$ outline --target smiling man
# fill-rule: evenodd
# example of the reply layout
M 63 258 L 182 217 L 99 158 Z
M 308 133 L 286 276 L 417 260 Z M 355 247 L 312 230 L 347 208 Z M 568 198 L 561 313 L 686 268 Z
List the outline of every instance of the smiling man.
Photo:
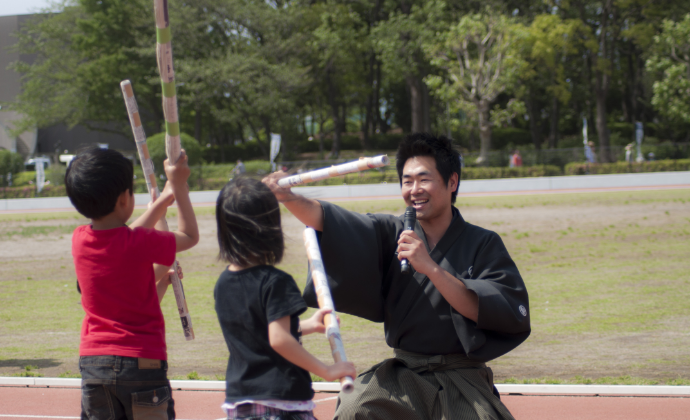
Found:
M 398 148 L 396 164 L 405 203 L 416 209 L 417 221 L 413 230 L 403 230 L 403 217 L 380 214 L 363 215 L 345 210 L 330 203 L 311 200 L 279 187 L 276 181 L 287 174 L 274 173 L 264 179 L 276 196 L 299 220 L 320 232 L 320 246 L 336 309 L 377 322 L 384 322 L 386 343 L 394 349 L 395 357 L 381 362 L 358 376 L 353 394 L 340 394 L 335 419 L 513 419 L 512 415 L 501 402 L 493 384 L 493 372 L 484 364 L 515 348 L 530 335 L 528 295 L 518 270 L 497 233 L 466 223 L 454 205 L 460 176 L 459 158 L 449 139 L 418 132 L 407 137 Z M 310 306 L 316 306 L 315 293 L 310 278 L 303 296 Z M 406 258 L 414 270 L 403 274 L 399 263 Z

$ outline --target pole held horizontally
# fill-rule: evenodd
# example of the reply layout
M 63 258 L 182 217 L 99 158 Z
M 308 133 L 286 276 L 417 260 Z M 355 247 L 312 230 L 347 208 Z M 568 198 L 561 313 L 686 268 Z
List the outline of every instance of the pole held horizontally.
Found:
M 309 227 L 303 233 L 304 241 L 311 272 L 313 282 L 317 296 L 318 304 L 321 309 L 327 308 L 332 310 L 331 314 L 326 314 L 324 318 L 324 323 L 326 327 L 326 336 L 330 344 L 333 358 L 336 362 L 347 361 L 334 306 L 323 263 L 319 247 L 315 230 Z M 342 392 L 349 393 L 353 391 L 354 387 L 354 381 L 352 377 L 345 377 L 340 379 Z
M 148 191 L 152 201 L 154 201 L 159 197 L 160 193 L 158 188 L 153 165 L 146 142 L 146 137 L 141 120 L 136 100 L 130 80 L 121 81 L 121 86 L 138 152 L 147 186 Z M 178 275 L 178 265 L 176 260 L 172 267 L 171 282 L 177 305 L 185 337 L 187 341 L 193 340 L 195 337 L 182 283 Z M 165 225 L 165 230 L 169 230 L 166 219 L 162 219 Z
M 358 160 L 330 167 L 291 176 L 279 180 L 278 185 L 283 188 L 290 187 L 313 182 L 329 178 L 380 167 L 388 165 L 390 161 L 386 154 L 374 157 L 363 157 Z

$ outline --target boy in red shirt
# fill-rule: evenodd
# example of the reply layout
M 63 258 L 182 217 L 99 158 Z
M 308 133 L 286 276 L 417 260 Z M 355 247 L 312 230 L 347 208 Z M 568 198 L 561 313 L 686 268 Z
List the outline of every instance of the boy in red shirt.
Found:
M 91 149 L 77 155 L 70 163 L 65 178 L 67 194 L 77 211 L 93 220 L 91 224 L 78 227 L 73 234 L 72 252 L 85 315 L 82 326 L 80 352 L 80 371 L 82 375 L 82 419 L 133 419 L 138 418 L 175 419 L 174 404 L 168 379 L 164 320 L 160 307 L 154 267 L 160 278 L 174 262 L 176 252 L 192 248 L 199 240 L 198 228 L 186 185 L 190 172 L 184 150 L 175 166 L 165 161 L 165 172 L 169 180 L 159 198 L 129 227 L 125 224 L 131 217 L 134 207 L 132 162 L 114 150 Z M 152 229 L 176 199 L 178 207 L 178 230 L 173 233 Z M 161 297 L 167 287 L 165 282 L 160 288 Z

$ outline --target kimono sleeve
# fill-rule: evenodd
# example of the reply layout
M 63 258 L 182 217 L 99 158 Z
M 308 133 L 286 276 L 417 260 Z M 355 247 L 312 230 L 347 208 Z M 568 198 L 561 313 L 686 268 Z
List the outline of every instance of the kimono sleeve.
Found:
M 492 232 L 485 239 L 483 244 L 476 254 L 472 271 L 463 273 L 458 276 L 468 289 L 474 291 L 479 298 L 478 319 L 476 323 L 466 319 L 451 307 L 451 313 L 458 336 L 468 356 L 472 359 L 486 361 L 500 356 L 510 351 L 526 340 L 531 331 L 527 290 L 516 266 L 498 235 Z
M 318 234 L 323 262 L 336 311 L 350 314 L 376 322 L 382 322 L 384 318 L 384 300 L 382 294 L 381 239 L 375 219 L 369 216 L 351 212 L 326 202 L 321 202 L 324 213 L 324 231 Z M 310 307 L 317 307 L 317 300 L 310 272 L 304 292 L 304 299 Z

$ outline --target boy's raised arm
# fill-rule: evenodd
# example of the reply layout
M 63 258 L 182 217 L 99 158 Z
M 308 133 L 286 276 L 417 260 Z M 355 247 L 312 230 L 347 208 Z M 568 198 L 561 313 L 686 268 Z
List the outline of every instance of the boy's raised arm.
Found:
M 199 235 L 197 223 L 194 211 L 190 200 L 187 182 L 191 171 L 188 165 L 188 159 L 183 149 L 181 155 L 177 162 L 173 166 L 167 159 L 164 163 L 165 171 L 171 186 L 172 192 L 177 203 L 178 211 L 178 229 L 174 232 L 176 240 L 176 251 L 180 252 L 191 248 L 199 242 Z
M 151 204 L 145 212 L 128 226 L 132 229 L 138 227 L 142 227 L 150 229 L 155 227 L 154 226 L 166 215 L 167 209 L 174 201 L 173 191 L 170 185 L 167 184 L 157 200 Z

